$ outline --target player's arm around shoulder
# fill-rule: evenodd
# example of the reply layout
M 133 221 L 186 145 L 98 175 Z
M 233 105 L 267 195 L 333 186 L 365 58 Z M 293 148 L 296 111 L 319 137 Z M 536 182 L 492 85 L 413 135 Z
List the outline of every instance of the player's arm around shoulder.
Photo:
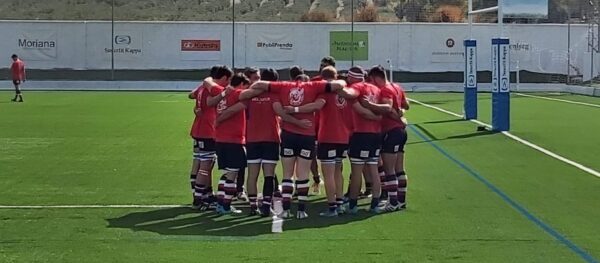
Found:
M 295 125 L 304 128 L 308 128 L 312 127 L 312 122 L 308 120 L 300 120 L 287 113 L 286 112 L 284 108 L 280 102 L 274 102 L 273 105 L 273 109 L 276 114 L 281 117 L 281 120 Z
M 376 114 L 370 110 L 362 106 L 360 102 L 355 102 L 353 105 L 353 110 L 363 118 L 369 120 L 373 120 L 375 121 L 380 120 L 383 118 L 381 116 Z
M 314 102 L 303 105 L 298 107 L 286 106 L 284 108 L 285 112 L 289 114 L 300 113 L 311 113 L 319 111 L 324 107 L 326 103 L 325 99 L 321 98 L 317 98 Z
M 216 121 L 217 125 L 230 118 L 239 112 L 246 109 L 247 107 L 245 103 L 243 102 L 238 102 L 233 105 L 229 107 L 222 112 L 217 116 Z

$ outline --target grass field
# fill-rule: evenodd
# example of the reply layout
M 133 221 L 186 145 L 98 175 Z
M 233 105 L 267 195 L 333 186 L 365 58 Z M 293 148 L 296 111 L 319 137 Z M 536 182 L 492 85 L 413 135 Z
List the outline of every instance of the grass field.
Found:
M 327 206 L 322 196 L 312 196 L 308 220 L 285 221 L 283 234 L 270 234 L 271 220 L 252 217 L 218 216 L 212 213 L 197 213 L 185 207 L 129 208 L 62 208 L 18 209 L 5 206 L 92 205 L 184 205 L 190 202 L 188 179 L 191 143 L 188 136 L 193 104 L 184 93 L 72 92 L 29 92 L 22 104 L 8 103 L 11 93 L 0 92 L 0 206 L 0 262 L 273 262 L 539 262 L 597 262 L 600 257 L 600 179 L 519 143 L 502 134 L 476 131 L 476 124 L 413 103 L 410 113 L 409 142 L 407 146 L 407 169 L 409 176 L 409 208 L 405 211 L 374 216 L 363 211 L 356 216 L 343 216 L 333 219 L 318 218 L 318 212 Z M 600 108 L 520 96 L 513 96 L 512 128 L 514 134 L 572 160 L 600 171 L 600 120 Z M 409 94 L 413 99 L 456 112 L 461 113 L 462 94 Z M 483 93 L 480 97 L 480 120 L 490 123 L 490 96 Z M 540 94 L 544 96 L 600 105 L 600 99 L 570 95 Z

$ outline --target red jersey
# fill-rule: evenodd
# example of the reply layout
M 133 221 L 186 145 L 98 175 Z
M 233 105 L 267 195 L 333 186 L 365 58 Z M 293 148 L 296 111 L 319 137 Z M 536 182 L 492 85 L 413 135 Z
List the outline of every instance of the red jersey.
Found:
M 342 97 L 335 93 L 321 94 L 318 98 L 324 99 L 326 102 L 320 113 L 320 120 L 318 134 L 318 142 L 323 143 L 348 144 L 350 135 L 349 127 L 347 127 L 346 120 L 344 115 L 347 111 L 346 109 L 350 107 L 349 103 Z
M 13 62 L 11 66 L 11 70 L 12 80 L 25 80 L 25 66 L 24 62 L 19 59 L 17 59 L 17 60 Z
M 216 128 L 216 133 L 215 142 L 226 143 L 245 144 L 246 118 L 245 112 L 246 111 L 242 110 L 235 113 L 234 115 L 220 123 Z M 240 93 L 244 90 L 240 89 L 236 89 L 231 92 L 224 98 L 220 101 L 216 108 L 217 115 L 221 113 L 228 108 L 241 101 L 239 99 Z
M 203 88 L 199 90 L 199 92 L 196 97 L 196 106 L 194 107 L 201 109 L 201 114 L 196 116 L 191 132 L 191 137 L 198 139 L 215 139 L 215 133 L 216 109 L 215 107 L 210 107 L 206 104 L 209 97 L 217 96 L 219 94 L 225 89 L 221 86 L 217 86 L 210 89 Z
M 318 95 L 326 92 L 327 81 L 322 81 L 314 82 L 270 82 L 270 92 L 279 94 L 279 100 L 283 106 L 288 106 L 297 107 L 314 102 Z M 281 126 L 282 130 L 292 133 L 310 136 L 315 136 L 316 134 L 314 127 L 311 127 L 306 129 L 284 121 Z M 299 119 L 306 119 L 311 121 L 315 126 L 314 113 L 298 113 L 293 116 Z
M 381 133 L 381 122 L 378 120 L 369 120 L 364 118 L 357 113 L 353 114 L 353 119 L 354 133 Z M 365 98 L 369 101 L 375 103 L 380 103 L 380 89 L 374 85 L 364 82 L 359 82 L 351 85 L 349 87 L 359 92 L 359 98 Z M 357 101 L 356 103 L 361 103 Z
M 403 91 L 401 93 L 401 88 L 394 84 L 388 83 L 383 87 L 381 89 L 381 99 L 386 98 L 392 101 L 392 106 L 395 111 L 401 108 L 402 101 L 405 100 Z M 389 131 L 395 128 L 400 128 L 404 129 L 406 125 L 401 121 L 393 119 L 386 115 L 384 115 L 381 122 L 382 127 L 382 131 L 385 132 Z
M 248 102 L 247 115 L 247 134 L 246 132 L 247 142 L 280 142 L 279 131 L 279 122 L 277 116 L 274 111 L 272 106 L 273 102 L 278 101 L 278 95 L 271 93 L 266 93 L 252 99 Z

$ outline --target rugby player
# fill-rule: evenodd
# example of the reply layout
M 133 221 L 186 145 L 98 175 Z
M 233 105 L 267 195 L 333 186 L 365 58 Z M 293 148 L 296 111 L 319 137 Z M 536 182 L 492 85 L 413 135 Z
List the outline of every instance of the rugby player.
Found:
M 338 93 L 347 99 L 359 99 L 352 105 L 354 112 L 354 119 L 353 132 L 349 142 L 349 155 L 351 164 L 350 188 L 348 209 L 349 213 L 354 214 L 358 213 L 358 199 L 362 183 L 362 175 L 365 165 L 372 180 L 372 197 L 369 211 L 376 213 L 380 213 L 379 202 L 381 190 L 380 179 L 377 172 L 377 168 L 380 154 L 381 134 L 381 116 L 374 113 L 371 109 L 365 108 L 366 103 L 382 112 L 391 110 L 391 106 L 386 104 L 378 104 L 380 99 L 380 89 L 373 85 L 365 82 L 365 73 L 363 69 L 359 67 L 353 67 L 348 71 L 347 80 L 349 85 L 347 89 L 340 90 Z
M 319 214 L 322 216 L 329 217 L 337 216 L 339 213 L 343 213 L 343 187 L 342 162 L 345 158 L 347 153 L 350 131 L 346 124 L 345 115 L 350 114 L 348 104 L 344 98 L 334 93 L 326 93 L 320 95 L 314 102 L 301 106 L 296 110 L 291 106 L 285 107 L 287 113 L 309 113 L 320 111 L 320 116 L 317 134 L 317 157 L 320 162 L 325 181 L 325 187 L 328 204 L 328 210 Z M 321 74 L 323 80 L 330 81 L 337 79 L 337 72 L 334 67 L 328 66 L 322 69 Z
M 193 167 L 191 176 L 195 177 L 194 190 L 195 189 L 193 207 L 203 210 L 207 209 L 210 205 L 216 201 L 213 195 L 212 180 L 212 171 L 216 154 L 215 130 L 216 112 L 214 101 L 209 104 L 209 99 L 212 94 L 217 94 L 223 90 L 222 86 L 227 86 L 233 74 L 232 70 L 225 66 L 219 66 L 212 69 L 210 78 L 214 85 L 209 86 L 207 81 L 204 81 L 196 96 L 196 104 L 195 108 L 196 114 L 196 118 L 191 133 L 192 138 L 194 138 L 194 159 L 198 161 L 198 166 L 197 170 Z M 195 175 L 192 172 L 197 171 Z
M 383 169 L 385 175 L 382 182 L 384 192 L 387 192 L 388 201 L 384 209 L 389 212 L 400 210 L 403 204 L 399 203 L 399 198 L 398 193 L 400 192 L 398 178 L 399 174 L 403 169 L 403 157 L 399 153 L 404 151 L 404 147 L 407 141 L 407 137 L 405 120 L 403 119 L 404 111 L 401 104 L 406 100 L 404 94 L 398 86 L 389 82 L 387 78 L 385 69 L 381 66 L 375 66 L 369 72 L 369 76 L 375 85 L 381 89 L 381 99 L 382 103 L 391 104 L 393 108 L 389 111 L 384 113 L 382 120 L 382 153 Z M 379 110 L 368 102 L 367 108 L 375 111 Z
M 260 81 L 252 85 L 252 89 L 256 89 L 267 90 L 272 93 L 278 94 L 280 101 L 273 104 L 275 112 L 282 118 L 281 147 L 280 154 L 282 158 L 283 172 L 282 188 L 283 204 L 284 211 L 281 216 L 284 218 L 291 218 L 291 201 L 294 188 L 293 176 L 296 175 L 296 189 L 299 201 L 296 218 L 301 219 L 307 218 L 306 208 L 306 204 L 308 200 L 310 164 L 315 154 L 315 137 L 316 133 L 313 126 L 314 120 L 314 113 L 299 113 L 299 107 L 314 102 L 319 95 L 324 93 L 336 91 L 344 88 L 346 82 L 337 80 L 332 82 L 322 81 L 300 82 L 268 82 Z M 293 118 L 283 110 L 285 106 L 292 106 L 295 113 Z
M 13 54 L 10 58 L 14 61 L 11 65 L 11 76 L 15 91 L 15 97 L 11 100 L 14 102 L 23 102 L 23 98 L 22 93 L 20 89 L 20 85 L 26 81 L 25 64 L 16 54 Z

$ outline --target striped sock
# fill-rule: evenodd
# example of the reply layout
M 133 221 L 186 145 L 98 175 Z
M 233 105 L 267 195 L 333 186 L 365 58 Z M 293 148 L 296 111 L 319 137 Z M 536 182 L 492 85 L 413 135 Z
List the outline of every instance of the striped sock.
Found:
M 222 206 L 224 205 L 223 201 L 225 194 L 225 186 L 226 178 L 223 174 L 219 180 L 218 186 L 217 197 L 218 204 Z
M 194 197 L 197 198 L 202 198 L 204 195 L 206 191 L 206 186 L 202 184 L 195 184 L 194 191 Z
M 331 202 L 333 203 L 328 203 L 329 208 L 329 212 L 335 212 L 337 208 L 337 203 L 335 202 Z
M 258 207 L 257 199 L 257 195 L 255 194 L 249 194 L 248 197 L 250 205 L 250 207 L 252 210 L 256 210 Z
M 398 198 L 400 203 L 405 203 L 406 201 L 407 187 L 408 183 L 408 179 L 406 173 L 403 171 L 396 175 L 398 179 Z
M 292 195 L 294 190 L 293 181 L 290 179 L 283 179 L 282 181 L 282 185 L 283 209 L 286 210 L 290 210 L 291 208 L 291 203 Z
M 211 186 L 207 186 L 204 195 L 203 194 L 202 199 L 207 203 L 211 203 L 209 202 L 214 201 L 210 199 L 214 198 L 213 187 Z
M 385 191 L 388 195 L 389 200 L 390 204 L 394 206 L 398 204 L 398 181 L 396 175 L 387 175 L 386 177 L 386 181 L 384 185 L 385 187 Z
M 306 204 L 308 200 L 308 195 L 310 186 L 309 185 L 309 180 L 297 180 L 296 183 L 296 190 L 298 194 L 298 202 L 299 200 L 298 209 L 300 211 L 305 211 L 306 209 Z
M 196 178 L 196 174 L 190 174 L 190 182 L 192 193 L 195 193 Z
M 344 199 L 342 198 L 336 198 L 336 203 L 338 207 L 339 207 L 343 206 L 344 202 Z
M 233 197 L 236 193 L 236 185 L 234 181 L 232 180 L 226 180 L 225 183 L 224 188 L 225 194 L 223 200 L 223 207 L 226 211 L 231 209 L 231 202 Z

